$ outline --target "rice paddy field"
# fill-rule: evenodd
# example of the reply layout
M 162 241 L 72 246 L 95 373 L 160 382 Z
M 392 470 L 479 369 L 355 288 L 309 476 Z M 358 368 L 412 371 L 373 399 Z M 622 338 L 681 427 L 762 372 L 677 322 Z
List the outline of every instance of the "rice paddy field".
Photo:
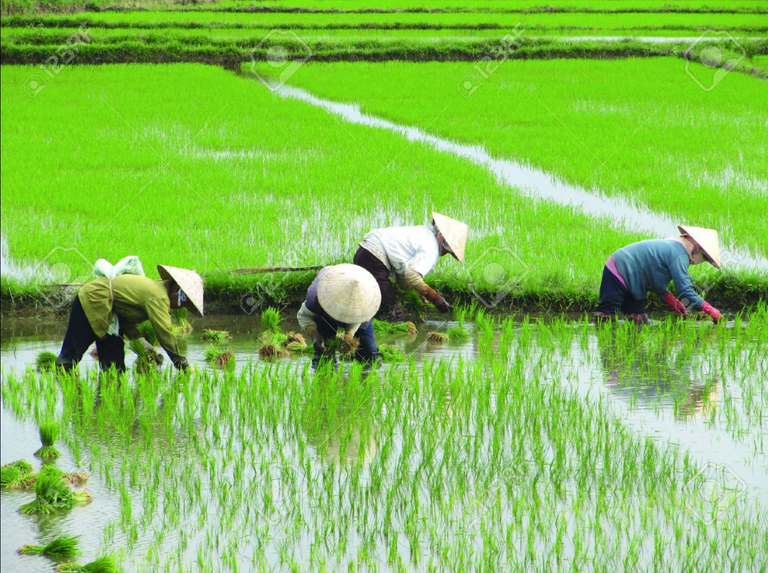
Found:
M 755 0 L 322 0 L 123 1 L 1 0 L 0 21 L 0 193 L 1 227 L 0 430 L 0 570 L 17 572 L 272 571 L 768 572 L 768 387 L 768 138 L 768 4 Z M 317 271 L 234 273 L 255 267 L 316 266 L 350 262 L 364 233 L 379 226 L 425 224 L 434 210 L 464 221 L 470 226 L 465 266 L 446 256 L 426 279 L 455 306 L 447 316 L 401 293 L 409 323 L 373 325 L 386 362 L 371 372 L 350 361 L 316 371 L 294 315 Z M 128 373 L 100 372 L 92 354 L 71 374 L 52 371 L 77 285 L 92 278 L 95 261 L 136 254 L 151 277 L 158 263 L 197 269 L 205 279 L 206 318 L 174 316 L 174 329 L 192 368 L 179 374 L 167 359 L 132 344 L 127 353 Z M 605 260 L 617 249 L 636 240 L 673 236 L 679 223 L 718 229 L 724 268 L 691 267 L 695 288 L 725 314 L 725 320 L 677 319 L 651 294 L 649 325 L 590 323 Z

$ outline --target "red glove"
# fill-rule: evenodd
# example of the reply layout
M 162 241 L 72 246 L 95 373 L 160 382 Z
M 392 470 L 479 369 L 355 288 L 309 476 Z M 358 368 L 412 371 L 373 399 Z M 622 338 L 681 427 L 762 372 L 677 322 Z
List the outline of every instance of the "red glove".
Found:
M 439 310 L 444 313 L 447 313 L 451 311 L 451 307 L 443 297 L 433 289 L 428 286 L 423 295 L 430 302 Z
M 723 318 L 722 314 L 715 308 L 711 306 L 708 302 L 704 301 L 701 310 L 706 313 L 710 315 L 715 323 L 716 323 Z
M 687 315 L 687 311 L 684 305 L 669 291 L 662 299 L 664 302 L 672 308 L 674 312 L 683 315 Z

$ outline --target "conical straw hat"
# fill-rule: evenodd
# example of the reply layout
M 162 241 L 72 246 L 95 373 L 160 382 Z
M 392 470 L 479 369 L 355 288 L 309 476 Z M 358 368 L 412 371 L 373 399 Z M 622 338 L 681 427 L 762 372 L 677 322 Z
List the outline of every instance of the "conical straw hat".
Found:
M 717 269 L 721 269 L 721 263 L 719 241 L 717 230 L 690 226 L 679 225 L 678 227 L 681 233 L 690 237 L 704 252 L 708 261 Z
M 204 288 L 204 280 L 194 271 L 166 265 L 158 265 L 157 269 L 162 279 L 175 281 L 184 292 L 194 307 L 193 313 L 201 317 L 203 316 L 204 306 L 204 298 L 203 294 Z
M 317 287 L 318 302 L 323 309 L 330 317 L 343 324 L 354 324 L 366 322 L 372 318 L 378 310 L 381 302 L 381 292 L 375 278 L 365 269 L 359 266 L 351 264 L 341 264 L 327 267 L 321 277 Z
M 434 223 L 438 231 L 442 233 L 443 237 L 450 248 L 454 257 L 464 264 L 466 244 L 468 235 L 468 226 L 464 223 L 433 211 L 432 215 Z

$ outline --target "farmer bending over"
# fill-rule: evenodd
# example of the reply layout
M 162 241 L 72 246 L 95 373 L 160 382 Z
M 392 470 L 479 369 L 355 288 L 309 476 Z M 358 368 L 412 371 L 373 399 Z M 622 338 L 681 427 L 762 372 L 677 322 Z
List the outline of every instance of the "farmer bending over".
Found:
M 366 270 L 352 264 L 341 264 L 322 268 L 308 290 L 307 296 L 297 315 L 298 321 L 302 328 L 313 341 L 314 355 L 312 366 L 316 368 L 321 361 L 335 361 L 335 347 L 327 343 L 336 339 L 338 328 L 343 328 L 345 332 L 344 341 L 354 347 L 353 337 L 359 339 L 359 345 L 355 351 L 355 359 L 371 364 L 381 363 L 381 354 L 376 343 L 371 320 L 379 307 L 381 299 L 378 286 L 373 276 Z
M 381 293 L 381 306 L 376 316 L 385 320 L 396 321 L 402 320 L 403 309 L 396 305 L 396 294 L 390 279 L 391 274 L 404 290 L 414 289 L 426 300 L 432 303 L 442 312 L 450 312 L 451 307 L 441 295 L 424 282 L 424 277 L 435 267 L 439 257 L 450 254 L 463 264 L 468 233 L 468 226 L 461 222 L 434 212 L 432 224 L 419 226 L 379 228 L 367 233 L 355 254 L 353 262 L 371 273 L 377 282 Z
M 184 307 L 198 316 L 203 316 L 203 280 L 196 272 L 164 265 L 157 265 L 162 280 L 154 280 L 144 276 L 129 274 L 120 275 L 111 280 L 105 277 L 86 283 L 81 287 L 73 304 L 65 337 L 56 365 L 68 371 L 78 363 L 91 344 L 95 341 L 101 370 L 105 370 L 114 365 L 118 371 L 125 371 L 125 355 L 123 334 L 130 339 L 140 339 L 137 325 L 147 320 L 151 322 L 160 343 L 178 369 L 188 369 L 187 359 L 180 352 L 177 340 L 172 331 L 170 310 Z M 118 316 L 120 335 L 107 334 L 114 314 Z M 142 337 L 141 342 L 146 349 L 152 349 L 151 345 Z
M 686 315 L 689 308 L 706 312 L 717 322 L 722 318 L 721 313 L 704 300 L 694 291 L 688 269 L 690 265 L 707 261 L 717 269 L 721 269 L 718 235 L 715 230 L 696 227 L 678 226 L 682 235 L 663 239 L 641 241 L 619 249 L 607 260 L 603 273 L 596 316 L 596 320 L 615 318 L 616 312 L 620 309 L 638 324 L 650 322 L 645 311 L 647 291 L 653 291 L 678 314 Z M 670 281 L 674 281 L 679 300 L 667 288 Z

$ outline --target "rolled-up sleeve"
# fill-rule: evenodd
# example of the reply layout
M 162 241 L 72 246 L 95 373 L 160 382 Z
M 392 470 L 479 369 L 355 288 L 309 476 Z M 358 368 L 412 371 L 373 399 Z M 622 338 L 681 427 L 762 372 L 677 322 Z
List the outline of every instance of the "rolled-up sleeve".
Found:
M 315 318 L 316 314 L 311 312 L 307 307 L 305 303 L 302 303 L 301 307 L 297 314 L 297 320 L 302 329 L 306 332 L 309 332 L 312 328 L 316 328 L 316 323 Z
M 677 293 L 677 297 L 685 307 L 700 310 L 704 301 L 694 290 L 688 270 L 689 262 L 687 256 L 678 256 L 670 262 L 669 270 Z

